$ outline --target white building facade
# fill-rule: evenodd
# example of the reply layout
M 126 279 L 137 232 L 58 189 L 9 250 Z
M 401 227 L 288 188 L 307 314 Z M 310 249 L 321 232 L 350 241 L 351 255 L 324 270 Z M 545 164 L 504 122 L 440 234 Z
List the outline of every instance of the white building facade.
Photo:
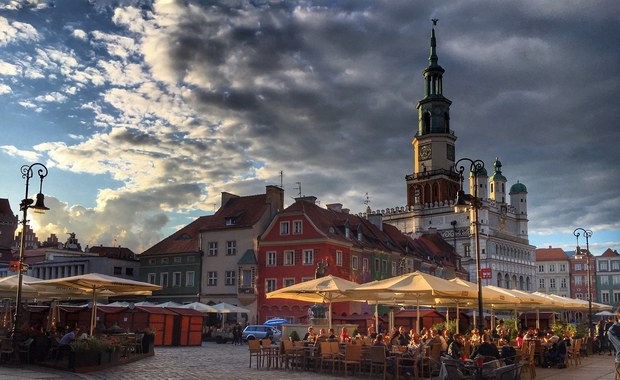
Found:
M 457 252 L 462 258 L 462 265 L 470 273 L 470 281 L 476 282 L 475 242 L 473 221 L 473 211 L 455 214 L 453 206 L 462 182 L 453 167 L 457 161 L 455 142 L 457 138 L 450 126 L 450 101 L 442 95 L 442 78 L 444 70 L 438 63 L 435 32 L 433 27 L 431 38 L 431 50 L 428 67 L 424 70 L 425 86 L 425 97 L 418 102 L 418 129 L 412 141 L 414 152 L 414 173 L 406 176 L 407 205 L 373 212 L 382 214 L 385 222 L 395 226 L 405 233 L 414 236 L 432 229 L 436 230 L 448 241 L 453 243 Z M 528 243 L 527 188 L 518 181 L 507 190 L 507 179 L 502 175 L 502 163 L 497 158 L 493 164 L 493 174 L 489 178 L 485 167 L 474 176 L 469 176 L 469 190 L 473 195 L 475 187 L 482 204 L 479 213 L 479 225 L 481 268 L 491 268 L 492 279 L 483 280 L 483 285 L 494 285 L 509 289 L 535 290 L 534 286 L 536 274 L 534 251 L 535 247 Z M 469 162 L 465 166 L 465 175 L 469 170 Z

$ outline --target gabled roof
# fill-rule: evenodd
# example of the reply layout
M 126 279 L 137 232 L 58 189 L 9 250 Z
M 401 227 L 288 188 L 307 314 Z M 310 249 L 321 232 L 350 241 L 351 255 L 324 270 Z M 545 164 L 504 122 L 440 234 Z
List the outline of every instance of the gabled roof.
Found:
M 240 265 L 254 265 L 258 264 L 255 253 L 253 249 L 248 249 L 243 255 L 240 259 L 237 264 Z
M 14 217 L 14 215 L 10 206 L 8 199 L 2 198 L 0 198 L 0 215 L 4 214 L 9 216 Z
M 287 208 L 279 215 L 284 216 L 288 214 L 305 214 L 322 235 L 329 239 L 336 240 L 360 249 L 371 249 L 383 251 L 395 251 L 400 253 L 404 252 L 404 247 L 398 245 L 386 232 L 381 230 L 368 220 L 357 215 L 322 208 L 311 202 L 299 200 Z M 348 227 L 350 232 L 349 238 L 345 235 Z M 358 233 L 362 234 L 361 242 L 358 238 Z
M 194 253 L 200 251 L 200 230 L 209 223 L 209 220 L 214 216 L 202 216 L 195 220 L 191 223 L 159 242 L 142 253 L 141 256 L 164 255 L 168 254 L 189 253 Z
M 557 261 L 568 260 L 568 256 L 564 250 L 560 248 L 541 248 L 535 250 L 536 261 Z
M 599 257 L 616 257 L 620 256 L 620 254 L 616 251 L 612 251 L 611 248 L 609 248 Z
M 237 228 L 247 228 L 251 227 L 257 223 L 269 209 L 266 194 L 255 195 L 239 197 L 232 197 L 201 227 L 200 231 L 207 231 Z

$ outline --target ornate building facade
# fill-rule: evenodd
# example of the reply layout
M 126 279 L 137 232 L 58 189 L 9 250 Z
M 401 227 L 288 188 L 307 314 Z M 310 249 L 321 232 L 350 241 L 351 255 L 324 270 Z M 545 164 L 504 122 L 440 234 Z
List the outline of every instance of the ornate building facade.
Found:
M 455 213 L 453 205 L 461 185 L 460 177 L 455 171 L 457 137 L 451 128 L 450 111 L 451 101 L 443 96 L 443 75 L 445 71 L 438 63 L 435 31 L 433 27 L 431 35 L 429 65 L 424 71 L 424 98 L 418 102 L 418 128 L 412 142 L 414 153 L 414 173 L 406 176 L 406 206 L 372 211 L 382 214 L 385 222 L 395 226 L 405 233 L 415 236 L 430 230 L 435 230 L 448 241 L 452 242 L 457 252 L 462 258 L 462 265 L 469 272 L 471 281 L 476 282 L 475 241 L 470 213 Z M 483 280 L 485 285 L 494 285 L 506 288 L 534 290 L 536 272 L 534 250 L 528 239 L 527 194 L 526 186 L 518 182 L 512 185 L 507 193 L 507 179 L 503 175 L 501 162 L 497 158 L 493 164 L 493 174 L 489 177 L 486 168 L 469 178 L 469 189 L 472 194 L 475 187 L 482 204 L 479 214 L 481 268 L 492 268 L 492 279 Z

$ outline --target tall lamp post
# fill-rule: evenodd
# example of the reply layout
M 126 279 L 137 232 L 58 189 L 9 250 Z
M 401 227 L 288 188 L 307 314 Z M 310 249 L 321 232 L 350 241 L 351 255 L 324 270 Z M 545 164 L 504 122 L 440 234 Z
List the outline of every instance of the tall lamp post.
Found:
M 20 205 L 20 210 L 22 213 L 22 221 L 21 219 L 22 228 L 19 255 L 19 262 L 17 270 L 18 282 L 15 311 L 13 320 L 12 333 L 12 343 L 17 353 L 17 347 L 20 342 L 20 328 L 19 324 L 20 314 L 20 307 L 22 300 L 22 295 L 23 275 L 22 271 L 24 263 L 25 239 L 28 209 L 32 209 L 37 213 L 42 213 L 50 209 L 44 205 L 44 196 L 42 192 L 42 187 L 43 179 L 47 176 L 48 172 L 46 166 L 40 163 L 35 163 L 29 166 L 25 165 L 21 167 L 22 178 L 26 180 L 25 196 Z M 35 173 L 35 167 L 38 167 L 36 172 L 40 179 L 39 193 L 36 196 L 36 202 L 28 197 L 29 189 L 29 182 Z
M 577 240 L 576 255 L 582 255 L 582 252 L 579 246 L 579 238 L 582 232 L 586 240 L 586 249 L 585 256 L 586 254 L 587 277 L 588 308 L 588 328 L 589 336 L 592 337 L 593 336 L 592 327 L 592 294 L 590 260 L 589 239 L 592 235 L 592 231 L 581 228 L 576 228 L 573 233 Z
M 473 221 L 475 237 L 476 269 L 476 274 L 478 290 L 478 329 L 481 337 L 484 330 L 483 306 L 482 295 L 481 263 L 480 254 L 479 227 L 478 211 L 482 206 L 482 202 L 478 195 L 478 173 L 484 169 L 484 162 L 481 160 L 474 160 L 467 158 L 462 158 L 454 164 L 454 169 L 460 176 L 461 185 L 454 207 L 455 213 L 461 213 L 469 210 L 473 210 Z M 474 185 L 473 194 L 464 194 L 463 186 L 465 166 L 458 166 L 462 161 L 465 165 L 469 162 L 469 172 L 474 176 Z

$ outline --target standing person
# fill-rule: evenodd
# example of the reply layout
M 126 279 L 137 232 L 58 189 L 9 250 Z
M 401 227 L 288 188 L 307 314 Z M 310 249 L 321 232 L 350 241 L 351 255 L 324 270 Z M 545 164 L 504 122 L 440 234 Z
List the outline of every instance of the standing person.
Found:
M 601 355 L 604 348 L 603 344 L 605 335 L 604 324 L 603 320 L 599 320 L 595 328 L 596 337 L 595 338 L 595 347 L 597 352 L 598 350 L 598 354 Z
M 607 335 L 610 345 L 614 348 L 616 353 L 615 360 L 615 368 L 616 374 L 615 379 L 620 380 L 620 306 L 616 310 L 616 320 L 607 331 Z
M 608 319 L 604 327 L 605 337 L 605 342 L 607 346 L 608 350 L 608 355 L 610 356 L 612 355 L 612 351 L 614 348 L 612 344 L 610 344 L 608 334 L 609 330 L 614 323 L 613 319 L 612 317 L 608 317 Z

